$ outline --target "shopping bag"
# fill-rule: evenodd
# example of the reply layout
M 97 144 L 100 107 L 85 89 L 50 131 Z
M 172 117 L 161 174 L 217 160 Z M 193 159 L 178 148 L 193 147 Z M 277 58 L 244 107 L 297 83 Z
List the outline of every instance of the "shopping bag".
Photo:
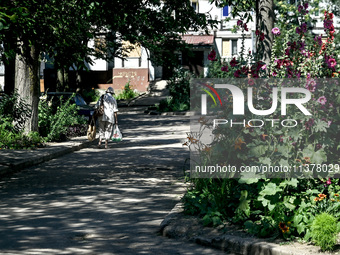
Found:
M 118 142 L 122 141 L 122 134 L 119 129 L 117 124 L 116 126 L 115 124 L 112 137 L 112 141 Z
M 94 118 L 92 118 L 90 124 L 88 125 L 87 136 L 87 137 L 89 141 L 93 141 L 96 137 L 96 128 Z

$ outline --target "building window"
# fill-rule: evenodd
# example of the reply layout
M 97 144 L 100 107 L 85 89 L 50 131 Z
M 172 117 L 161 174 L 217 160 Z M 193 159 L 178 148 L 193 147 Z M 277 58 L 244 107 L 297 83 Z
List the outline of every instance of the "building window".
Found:
M 200 11 L 199 10 L 198 5 L 198 1 L 196 0 L 192 0 L 191 3 L 192 8 L 193 7 L 196 12 Z
M 224 6 L 223 9 L 223 15 L 224 17 L 229 16 L 229 6 Z
M 239 54 L 238 53 L 237 40 L 232 40 L 232 56 Z
M 225 57 L 230 57 L 231 55 L 231 47 L 230 40 L 223 40 L 222 43 L 222 56 Z

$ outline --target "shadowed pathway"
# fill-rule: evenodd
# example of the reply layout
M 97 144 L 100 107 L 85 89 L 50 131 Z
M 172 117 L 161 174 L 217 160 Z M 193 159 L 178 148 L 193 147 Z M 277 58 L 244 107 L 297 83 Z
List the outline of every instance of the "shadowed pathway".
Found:
M 151 116 L 142 114 L 142 107 L 133 109 L 122 109 L 119 117 L 120 127 L 124 135 L 124 141 L 120 143 L 110 143 L 108 149 L 87 148 L 27 169 L 10 177 L 0 179 L 0 254 L 101 254 L 223 254 L 220 251 L 159 236 L 157 232 L 162 221 L 184 193 L 185 187 L 183 180 L 183 166 L 185 159 L 189 157 L 188 151 L 182 144 L 189 129 L 188 117 L 174 116 Z

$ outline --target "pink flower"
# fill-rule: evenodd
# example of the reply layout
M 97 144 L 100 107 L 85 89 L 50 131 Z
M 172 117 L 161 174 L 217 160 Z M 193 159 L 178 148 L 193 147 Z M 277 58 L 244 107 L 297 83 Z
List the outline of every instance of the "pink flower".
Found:
M 329 178 L 326 183 L 328 185 L 330 185 L 332 183 L 330 178 Z
M 280 34 L 280 29 L 278 27 L 274 27 L 272 30 L 272 32 L 275 36 L 279 36 Z
M 216 53 L 215 50 L 213 50 L 209 53 L 208 58 L 208 60 L 213 61 L 217 61 L 216 57 Z
M 254 79 L 248 79 L 248 85 L 253 86 L 255 83 Z
M 237 66 L 238 62 L 235 58 L 235 56 L 230 62 L 230 66 L 233 67 Z
M 306 88 L 307 89 L 312 92 L 315 92 L 316 88 L 316 83 L 314 79 L 307 81 Z
M 326 97 L 324 96 L 322 96 L 318 98 L 317 101 L 319 103 L 322 105 L 325 105 L 327 101 Z
M 327 65 L 331 68 L 335 68 L 335 67 L 337 63 L 335 59 L 333 58 L 329 58 L 327 62 Z
M 228 72 L 228 66 L 222 66 L 221 69 L 221 71 Z

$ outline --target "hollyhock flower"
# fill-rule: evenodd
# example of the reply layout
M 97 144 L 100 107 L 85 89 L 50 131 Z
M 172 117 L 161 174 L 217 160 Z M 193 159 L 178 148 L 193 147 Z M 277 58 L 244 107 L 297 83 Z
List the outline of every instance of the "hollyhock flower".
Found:
M 228 72 L 228 66 L 222 66 L 221 69 L 221 71 Z
M 305 2 L 303 6 L 304 6 L 305 10 L 306 8 L 307 10 L 309 5 L 308 2 Z
M 235 56 L 230 62 L 230 66 L 233 67 L 237 66 L 238 62 L 235 58 Z
M 236 78 L 240 78 L 241 72 L 242 71 L 238 70 L 234 72 L 234 77 Z
M 333 22 L 333 20 L 324 20 L 324 29 L 327 30 L 328 28 L 328 30 L 332 28 Z
M 248 28 L 246 22 L 243 26 L 245 31 L 248 31 Z
M 288 56 L 289 56 L 290 53 L 290 49 L 288 47 L 285 51 L 285 55 Z
M 300 51 L 304 50 L 306 45 L 305 42 L 301 41 L 300 44 L 300 48 L 299 49 Z
M 248 79 L 248 85 L 252 86 L 256 84 L 255 83 L 254 79 Z
M 238 20 L 237 22 L 237 26 L 242 26 L 243 22 L 242 20 Z
M 261 67 L 262 70 L 266 70 L 267 69 L 267 65 L 265 64 L 262 66 Z
M 301 5 L 299 5 L 298 7 L 298 11 L 300 14 L 303 10 L 305 8 Z
M 320 47 L 322 44 L 322 37 L 320 36 L 315 36 L 314 41 L 317 42 Z
M 255 32 L 256 36 L 259 36 L 260 35 L 260 31 L 257 29 Z
M 327 63 L 328 66 L 333 69 L 334 67 L 335 69 L 336 64 L 337 64 L 335 59 L 333 58 L 328 58 Z
M 280 34 L 280 29 L 278 27 L 274 27 L 272 30 L 272 32 L 275 36 L 279 36 Z
M 301 31 L 302 33 L 306 33 L 307 31 L 307 24 L 305 23 L 304 22 L 301 26 Z
M 299 34 L 301 34 L 301 28 L 299 27 L 296 28 L 296 33 Z
M 242 66 L 240 72 L 246 75 L 247 73 L 248 75 L 249 69 L 247 66 Z
M 306 122 L 305 122 L 304 126 L 305 125 L 306 130 L 310 130 L 310 129 L 314 124 L 315 120 L 314 122 L 314 119 L 310 118 L 312 119 L 310 119 Z
M 315 92 L 316 88 L 316 84 L 315 80 L 311 79 L 313 80 L 308 81 L 306 85 L 305 84 L 305 88 L 312 92 Z
M 262 41 L 266 38 L 265 37 L 264 33 L 261 32 L 259 40 Z
M 327 101 L 326 97 L 324 96 L 322 96 L 318 98 L 317 101 L 319 103 L 322 105 L 325 105 Z
M 217 61 L 216 57 L 216 53 L 215 50 L 213 50 L 209 53 L 208 58 L 208 60 L 213 61 Z

